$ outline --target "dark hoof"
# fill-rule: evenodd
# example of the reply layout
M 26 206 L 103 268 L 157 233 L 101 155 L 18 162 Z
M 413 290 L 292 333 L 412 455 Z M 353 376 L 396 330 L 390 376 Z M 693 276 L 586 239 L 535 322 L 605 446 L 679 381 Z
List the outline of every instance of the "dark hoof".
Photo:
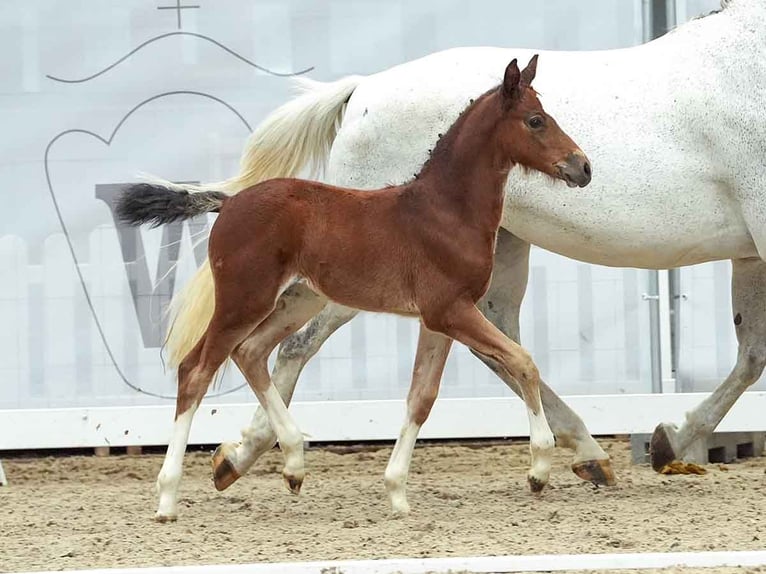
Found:
M 534 493 L 541 493 L 547 484 L 532 476 L 528 476 L 528 482 L 530 489 Z
M 176 522 L 177 520 L 177 516 L 175 515 L 164 515 L 157 513 L 156 513 L 154 517 L 154 521 L 160 523 L 165 523 Z
M 664 467 L 678 458 L 673 445 L 675 441 L 675 429 L 670 425 L 661 422 L 655 429 L 651 437 L 649 453 L 652 467 L 656 472 L 660 472 Z
M 224 453 L 224 445 L 220 445 L 213 454 L 211 463 L 213 471 L 213 478 L 215 487 L 218 491 L 222 491 L 230 486 L 240 478 L 240 474 L 236 470 Z
M 572 470 L 580 479 L 590 482 L 595 485 L 600 486 L 614 486 L 616 483 L 616 478 L 609 459 L 602 459 L 600 460 L 591 460 L 579 462 L 572 465 Z
M 288 488 L 292 494 L 297 495 L 299 494 L 302 486 L 303 480 L 296 477 L 290 476 L 283 476 Z

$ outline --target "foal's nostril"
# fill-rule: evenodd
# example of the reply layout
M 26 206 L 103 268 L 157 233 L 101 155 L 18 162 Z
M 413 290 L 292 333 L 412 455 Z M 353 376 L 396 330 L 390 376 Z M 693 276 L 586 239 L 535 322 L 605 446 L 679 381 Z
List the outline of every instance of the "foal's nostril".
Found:
M 585 174 L 590 177 L 591 175 L 591 167 L 589 163 L 587 162 L 585 162 L 583 168 Z

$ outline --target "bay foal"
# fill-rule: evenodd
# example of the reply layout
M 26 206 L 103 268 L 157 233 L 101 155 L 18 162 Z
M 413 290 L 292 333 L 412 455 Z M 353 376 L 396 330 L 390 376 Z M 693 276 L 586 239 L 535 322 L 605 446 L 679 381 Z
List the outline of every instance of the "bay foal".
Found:
M 215 311 L 203 337 L 179 365 L 177 408 L 173 435 L 158 479 L 159 503 L 157 520 L 175 520 L 183 457 L 192 417 L 221 364 L 230 356 L 245 373 L 277 436 L 285 461 L 283 475 L 291 492 L 298 494 L 304 478 L 303 437 L 268 374 L 267 359 L 276 345 L 310 319 L 328 299 L 358 309 L 420 317 L 421 325 L 406 423 L 385 475 L 394 514 L 408 512 L 404 481 L 417 434 L 436 398 L 442 372 L 452 341 L 457 340 L 489 359 L 519 382 L 529 415 L 531 463 L 528 479 L 533 491 L 540 491 L 548 481 L 554 439 L 545 417 L 539 394 L 539 373 L 529 354 L 486 320 L 475 305 L 487 290 L 492 272 L 494 247 L 503 207 L 504 185 L 509 171 L 516 164 L 565 181 L 569 186 L 586 186 L 591 178 L 590 166 L 584 154 L 543 109 L 531 85 L 538 61 L 535 56 L 521 73 L 515 59 L 507 66 L 502 83 L 473 102 L 438 142 L 429 159 L 412 182 L 371 193 L 296 179 L 273 179 L 231 196 L 218 192 L 189 193 L 182 188 L 144 183 L 131 186 L 119 199 L 118 215 L 131 226 L 151 222 L 157 225 L 209 212 L 220 212 L 209 237 L 209 257 L 215 285 Z M 317 296 L 308 299 L 302 317 L 282 321 L 278 299 L 309 288 Z M 239 477 L 226 449 L 213 456 L 216 486 L 223 489 Z M 243 342 L 250 337 L 262 341 L 258 349 L 246 348 Z

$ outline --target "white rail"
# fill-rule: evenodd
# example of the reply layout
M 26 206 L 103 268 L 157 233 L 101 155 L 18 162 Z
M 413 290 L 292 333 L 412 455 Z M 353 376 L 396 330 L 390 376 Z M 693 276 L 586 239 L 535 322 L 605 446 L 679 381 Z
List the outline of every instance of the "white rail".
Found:
M 530 555 L 526 556 L 460 557 L 449 558 L 337 561 L 293 563 L 265 563 L 259 564 L 113 569 L 70 571 L 69 574 L 392 574 L 439 574 L 451 572 L 492 573 L 529 572 L 539 572 L 605 569 L 616 570 L 679 567 L 711 568 L 724 566 L 737 567 L 766 565 L 766 551 L 730 551 L 722 552 L 637 553 L 625 554 Z M 39 572 L 35 574 L 54 574 L 45 572 Z

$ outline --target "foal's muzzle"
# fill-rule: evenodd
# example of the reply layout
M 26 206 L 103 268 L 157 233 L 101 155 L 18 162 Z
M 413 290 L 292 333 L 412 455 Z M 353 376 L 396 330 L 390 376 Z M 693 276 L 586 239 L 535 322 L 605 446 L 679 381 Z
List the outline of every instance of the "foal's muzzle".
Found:
M 591 166 L 587 158 L 581 151 L 571 153 L 564 161 L 557 163 L 556 166 L 560 176 L 566 183 L 570 187 L 585 187 L 590 183 L 592 174 Z

